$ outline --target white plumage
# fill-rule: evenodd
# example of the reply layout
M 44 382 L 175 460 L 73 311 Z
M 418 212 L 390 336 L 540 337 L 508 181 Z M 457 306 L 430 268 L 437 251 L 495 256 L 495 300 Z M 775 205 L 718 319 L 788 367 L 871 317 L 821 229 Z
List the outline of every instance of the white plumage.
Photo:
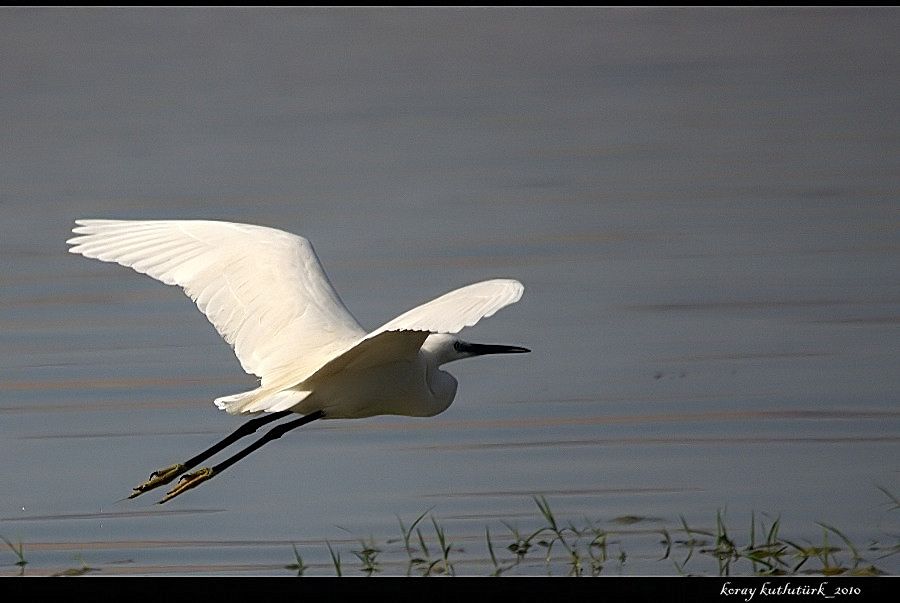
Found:
M 308 239 L 268 227 L 213 221 L 155 220 L 151 221 L 77 220 L 69 252 L 123 265 L 170 285 L 180 285 L 234 350 L 244 370 L 260 378 L 260 388 L 216 399 L 216 405 L 232 414 L 291 410 L 301 413 L 323 410 L 325 418 L 359 417 L 380 414 L 428 415 L 443 411 L 455 397 L 456 381 L 436 367 L 446 362 L 479 354 L 528 350 L 506 346 L 476 346 L 442 334 L 454 334 L 520 299 L 524 286 L 512 279 L 488 280 L 457 289 L 408 311 L 368 334 L 352 316 L 331 285 Z

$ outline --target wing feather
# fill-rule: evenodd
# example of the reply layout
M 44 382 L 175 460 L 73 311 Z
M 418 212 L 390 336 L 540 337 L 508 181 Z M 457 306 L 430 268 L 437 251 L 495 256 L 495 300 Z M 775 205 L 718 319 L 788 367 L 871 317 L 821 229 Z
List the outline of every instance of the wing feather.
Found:
M 410 310 L 385 324 L 367 337 L 371 337 L 381 332 L 409 330 L 436 333 L 457 333 L 464 328 L 472 326 L 483 318 L 492 316 L 496 312 L 506 306 L 516 302 L 521 298 L 524 288 L 520 282 L 512 279 L 493 279 L 472 284 L 450 292 Z
M 233 348 L 243 368 L 261 378 L 263 388 L 275 387 L 271 376 L 291 373 L 301 380 L 335 353 L 358 341 L 366 334 L 341 301 L 328 279 L 309 241 L 302 237 L 267 227 L 211 221 L 176 221 L 77 220 L 69 251 L 108 262 L 114 262 L 148 275 L 166 284 L 180 286 Z
M 410 310 L 363 337 L 346 349 L 337 353 L 311 376 L 310 380 L 349 368 L 360 368 L 415 355 L 430 333 L 456 333 L 468 326 L 474 326 L 481 318 L 489 317 L 504 307 L 521 299 L 524 288 L 520 282 L 512 279 L 494 279 L 476 283 L 450 292 Z

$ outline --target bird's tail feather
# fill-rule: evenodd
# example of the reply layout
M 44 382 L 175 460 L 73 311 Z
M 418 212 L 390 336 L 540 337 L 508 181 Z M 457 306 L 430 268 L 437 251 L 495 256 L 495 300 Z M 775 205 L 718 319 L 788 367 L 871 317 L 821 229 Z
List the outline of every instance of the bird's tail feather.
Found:
M 254 390 L 217 398 L 214 402 L 219 409 L 224 410 L 229 414 L 241 414 L 259 412 L 277 412 L 290 409 L 308 396 L 312 392 L 293 390 L 273 391 L 260 388 Z

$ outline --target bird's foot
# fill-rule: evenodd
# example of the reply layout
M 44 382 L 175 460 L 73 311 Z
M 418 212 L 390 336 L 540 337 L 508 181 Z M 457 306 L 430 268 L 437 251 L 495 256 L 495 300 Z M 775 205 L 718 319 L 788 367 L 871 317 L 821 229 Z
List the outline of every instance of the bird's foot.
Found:
M 182 464 L 174 464 L 174 465 L 152 472 L 148 480 L 141 484 L 133 488 L 133 492 L 128 497 L 129 499 L 134 498 L 147 491 L 168 483 L 183 472 L 187 468 Z
M 158 504 L 162 504 L 186 491 L 195 487 L 201 483 L 213 477 L 216 473 L 210 468 L 203 468 L 193 473 L 183 475 L 175 485 Z

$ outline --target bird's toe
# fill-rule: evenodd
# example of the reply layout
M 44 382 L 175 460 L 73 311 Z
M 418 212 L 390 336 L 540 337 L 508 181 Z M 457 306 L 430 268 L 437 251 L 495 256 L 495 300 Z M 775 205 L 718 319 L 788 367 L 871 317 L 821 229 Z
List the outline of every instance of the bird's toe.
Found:
M 201 483 L 213 477 L 216 473 L 210 468 L 203 468 L 193 473 L 183 475 L 176 484 L 158 504 L 162 504 L 181 494 L 186 491 L 195 487 Z
M 127 498 L 133 498 L 147 491 L 168 483 L 183 472 L 187 468 L 182 464 L 175 464 L 168 467 L 157 470 L 151 473 L 149 479 L 133 488 L 133 493 Z

